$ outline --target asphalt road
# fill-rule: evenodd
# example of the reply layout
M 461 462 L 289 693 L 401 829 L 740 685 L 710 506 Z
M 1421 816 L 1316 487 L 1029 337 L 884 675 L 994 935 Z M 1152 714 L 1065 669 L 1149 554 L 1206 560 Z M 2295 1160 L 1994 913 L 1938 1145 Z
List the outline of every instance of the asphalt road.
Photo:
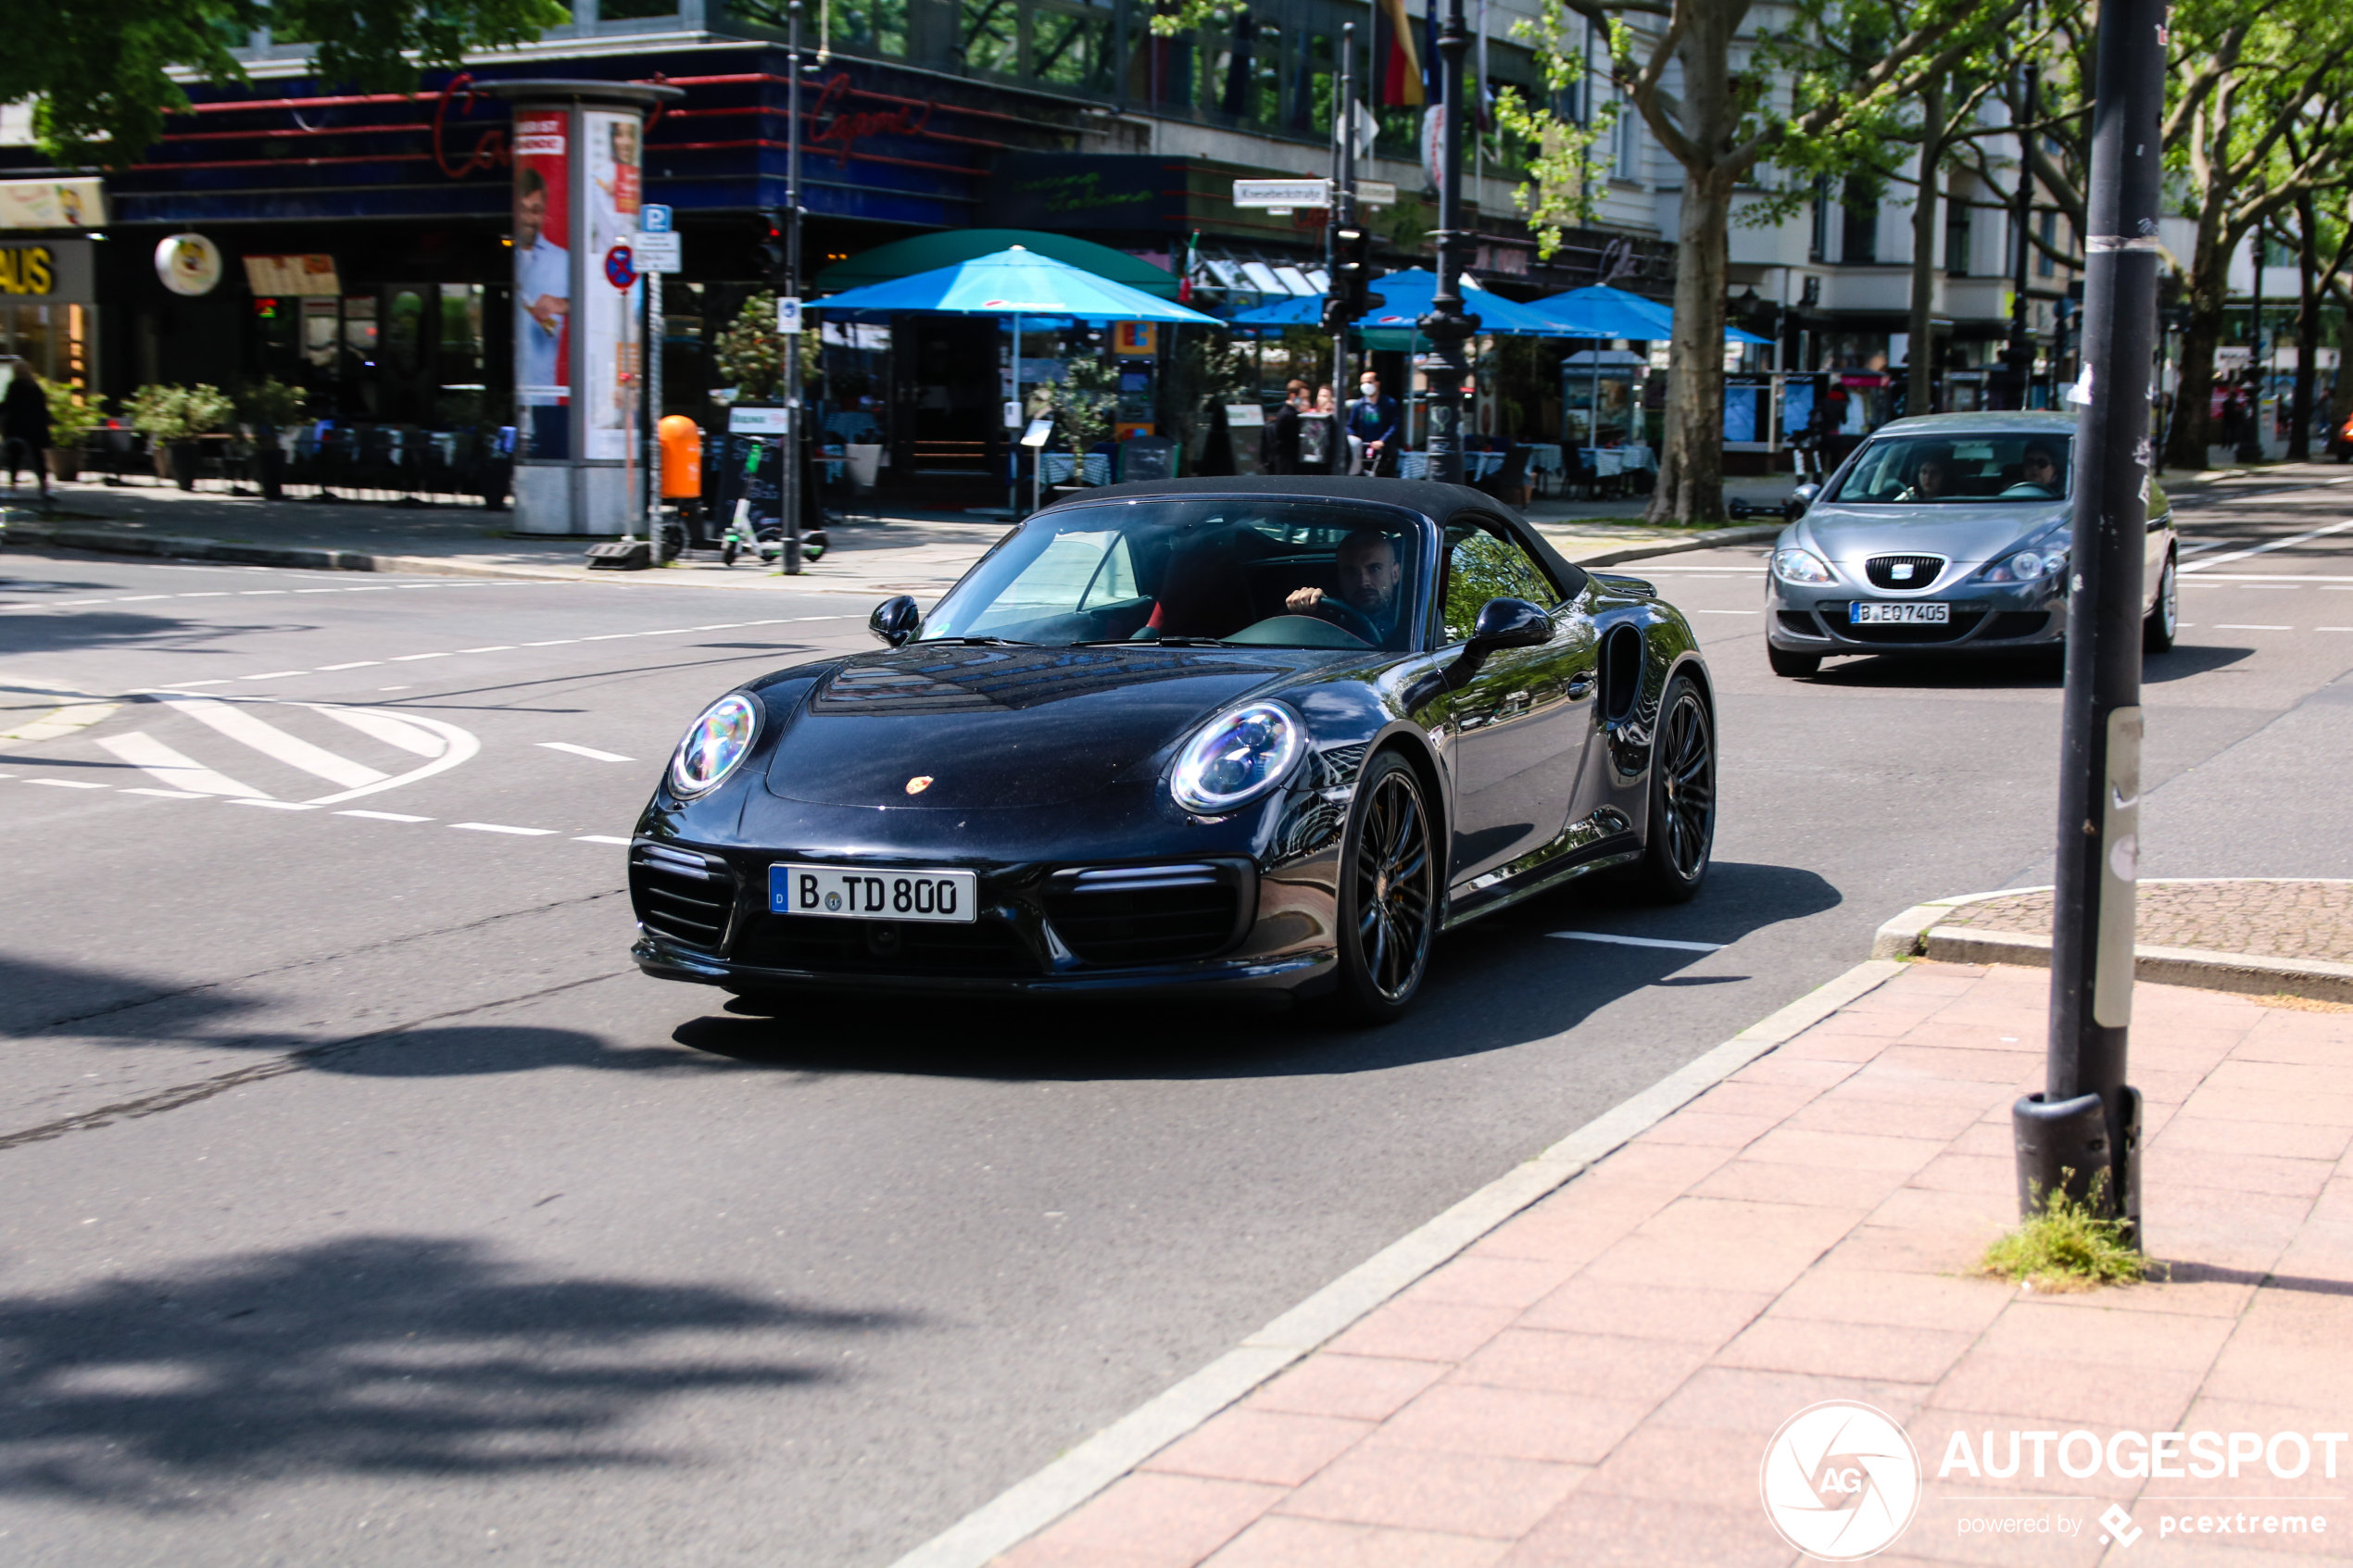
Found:
M 1695 616 L 1720 684 L 1724 812 L 1711 888 L 1685 909 L 1635 909 L 1567 893 L 1447 938 L 1417 1014 L 1370 1035 L 1286 1013 L 945 1007 L 886 996 L 760 1020 L 633 971 L 620 843 L 683 721 L 742 674 L 862 639 L 862 607 L 830 595 L 422 580 L 0 555 L 0 730 L 68 708 L 55 733 L 0 743 L 0 818 L 11 847 L 0 947 L 0 1562 L 48 1565 L 442 1564 L 497 1556 L 533 1564 L 882 1564 L 1224 1349 L 1329 1279 L 1601 1110 L 1861 959 L 1876 924 L 1918 899 L 2047 880 L 2058 704 L 2057 663 L 1834 663 L 1811 681 L 1777 681 L 1763 658 L 1759 551 L 1671 557 L 1642 569 Z M 2353 746 L 2353 496 L 2326 489 L 2255 493 L 2192 513 L 2183 648 L 2150 664 L 2146 875 L 2353 875 L 2343 788 Z M 1598 945 L 1559 932 L 1642 935 L 1717 949 Z

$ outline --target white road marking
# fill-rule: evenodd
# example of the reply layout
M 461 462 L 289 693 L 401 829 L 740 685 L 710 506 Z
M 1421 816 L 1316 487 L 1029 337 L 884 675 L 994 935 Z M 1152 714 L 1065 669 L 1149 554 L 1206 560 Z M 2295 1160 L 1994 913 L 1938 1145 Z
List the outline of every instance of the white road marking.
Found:
M 323 748 L 266 722 L 245 708 L 212 698 L 166 698 L 166 705 L 276 760 L 351 790 L 385 783 L 388 774 Z
M 2183 572 L 2197 571 L 2206 568 L 2304 544 L 2321 538 L 2353 530 L 2353 520 L 2348 520 L 2303 533 L 2183 565 L 2178 570 Z
M 290 810 L 308 810 L 315 809 L 314 804 L 303 802 L 287 802 L 263 798 L 235 798 L 227 800 L 226 804 L 259 807 Z
M 217 596 L 229 596 L 228 591 L 201 591 L 182 594 L 177 596 L 187 598 L 210 597 Z
M 137 768 L 175 790 L 191 791 L 206 795 L 267 798 L 269 794 L 211 770 L 143 731 L 123 734 L 99 737 L 97 744 L 125 763 Z
M 549 830 L 507 825 L 474 822 L 459 822 L 449 825 L 455 829 L 510 834 L 537 836 L 553 834 L 559 830 Z
M 1668 939 L 1649 938 L 1604 934 L 1568 931 L 1546 934 L 1553 938 L 1579 940 L 1613 945 L 1705 952 L 1720 951 L 1724 945 Z
M 530 647 L 540 647 L 555 646 L 568 646 L 580 640 L 568 638 L 531 643 L 521 646 Z
M 214 797 L 209 795 L 198 792 L 146 787 L 123 787 L 118 792 L 150 797 L 182 799 L 206 799 Z
M 238 596 L 280 596 L 287 594 L 288 590 L 252 590 L 250 591 L 239 591 Z
M 2296 628 L 2284 625 L 2237 623 L 2214 623 L 2214 629 L 2239 630 L 2291 631 Z
M 635 759 L 593 748 L 564 742 L 543 742 L 536 744 L 543 747 L 565 752 L 596 760 L 610 762 L 634 762 Z
M 496 645 L 486 646 L 459 650 L 461 654 L 476 654 L 498 651 L 510 651 L 514 649 L 515 645 Z
M 2260 583 L 2245 584 L 2246 591 L 2301 591 L 2301 584 L 2288 583 Z
M 627 838 L 591 834 L 593 835 L 576 835 L 573 841 L 596 844 L 625 847 L 632 841 Z
M 2353 627 L 2338 626 L 2319 626 L 2317 630 L 2326 632 L 2345 632 L 2353 631 Z
M 377 660 L 359 660 L 320 667 L 316 672 L 330 672 L 374 666 L 382 662 Z
M 114 601 L 120 603 L 145 602 L 168 598 L 174 596 L 170 595 L 142 595 L 122 597 Z
M 333 814 L 364 819 L 409 823 L 425 822 L 434 820 L 429 817 L 353 809 L 338 811 Z
M 43 778 L 25 781 L 35 784 L 73 789 L 104 789 L 111 787 L 103 784 L 85 781 L 53 779 Z
M 440 758 L 449 747 L 444 735 L 402 718 L 371 709 L 308 704 L 310 710 L 323 714 L 387 744 L 427 759 Z
M 309 673 L 308 671 L 292 670 L 246 675 L 239 678 L 245 681 L 280 679 Z
M 196 681 L 190 681 L 176 683 L 176 687 L 180 689 L 189 689 L 230 683 L 227 677 Z
M 447 652 L 429 652 L 395 657 L 390 662 L 403 662 L 434 659 L 451 656 Z
M 102 703 L 63 704 L 43 718 L 0 734 L 0 741 L 32 742 L 57 738 L 95 724 L 112 714 L 120 704 Z M 69 694 L 53 692 L 43 695 L 61 696 Z

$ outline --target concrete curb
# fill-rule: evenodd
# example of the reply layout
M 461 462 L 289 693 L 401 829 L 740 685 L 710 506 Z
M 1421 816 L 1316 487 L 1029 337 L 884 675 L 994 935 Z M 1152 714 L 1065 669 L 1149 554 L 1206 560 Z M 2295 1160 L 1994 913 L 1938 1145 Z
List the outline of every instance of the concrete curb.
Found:
M 1750 1027 L 1584 1125 L 1335 1280 L 1210 1363 L 897 1560 L 892 1568 L 978 1568 L 1081 1505 L 1147 1459 L 1331 1339 L 1519 1211 L 1563 1186 L 1598 1160 L 1736 1072 L 1901 972 L 1900 962 L 1874 959 L 1854 968 Z
M 1771 523 L 1712 530 L 1680 540 L 1629 546 L 1575 558 L 1575 564 L 1588 568 L 1602 568 L 1637 559 L 1747 544 L 1767 543 L 1777 537 L 1787 523 L 1778 521 Z
M 2353 965 L 2317 960 L 2295 960 L 2143 944 L 2135 947 L 2135 980 L 2251 995 L 2286 995 L 2322 1001 L 2353 1003 Z M 1871 950 L 1875 960 L 1922 957 L 1937 961 L 1963 963 L 2003 963 L 2025 967 L 2050 968 L 2052 941 L 2048 936 L 1940 924 L 1944 918 L 1963 906 L 2020 893 L 2048 891 L 2039 886 L 1975 894 L 1914 906 L 1878 929 Z M 2147 879 L 2151 885 L 2222 882 L 2335 881 L 2328 878 Z
M 572 573 L 450 561 L 440 558 L 378 555 L 333 548 L 254 546 L 189 536 L 130 533 L 113 530 L 71 528 L 10 521 L 0 533 L 0 546 L 35 546 L 144 557 L 217 560 L 240 564 L 318 571 L 344 571 L 512 579 L 544 582 L 572 580 Z

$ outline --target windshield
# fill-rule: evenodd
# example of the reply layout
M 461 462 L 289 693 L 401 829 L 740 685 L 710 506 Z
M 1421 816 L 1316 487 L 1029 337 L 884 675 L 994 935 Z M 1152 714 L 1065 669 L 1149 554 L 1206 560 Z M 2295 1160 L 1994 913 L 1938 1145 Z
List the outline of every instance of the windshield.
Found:
M 1082 506 L 1037 516 L 1000 544 L 937 608 L 920 635 L 923 642 L 980 637 L 1051 646 L 1112 642 L 1203 641 L 1257 646 L 1404 651 L 1410 647 L 1427 523 L 1386 507 L 1309 499 L 1196 499 L 1186 497 Z
M 2020 434 L 1969 436 L 1906 435 L 1876 438 L 1866 446 L 1826 500 L 1869 504 L 1913 504 L 2033 502 L 2062 498 L 2070 495 L 2071 435 Z

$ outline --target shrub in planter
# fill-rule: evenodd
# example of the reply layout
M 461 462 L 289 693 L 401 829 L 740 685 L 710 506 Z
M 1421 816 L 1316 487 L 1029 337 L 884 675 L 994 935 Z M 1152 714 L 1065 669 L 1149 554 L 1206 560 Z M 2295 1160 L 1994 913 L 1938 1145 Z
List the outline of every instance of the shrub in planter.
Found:
M 142 386 L 128 402 L 127 410 L 132 426 L 146 434 L 156 450 L 157 476 L 173 479 L 182 490 L 193 490 L 195 471 L 195 437 L 221 429 L 234 413 L 233 401 L 217 387 L 203 383 L 187 388 L 167 383 Z
M 42 380 L 41 384 L 48 408 L 51 430 L 46 459 L 52 477 L 62 481 L 75 479 L 84 459 L 82 448 L 90 432 L 103 422 L 104 416 L 99 398 L 82 399 L 68 383 Z

